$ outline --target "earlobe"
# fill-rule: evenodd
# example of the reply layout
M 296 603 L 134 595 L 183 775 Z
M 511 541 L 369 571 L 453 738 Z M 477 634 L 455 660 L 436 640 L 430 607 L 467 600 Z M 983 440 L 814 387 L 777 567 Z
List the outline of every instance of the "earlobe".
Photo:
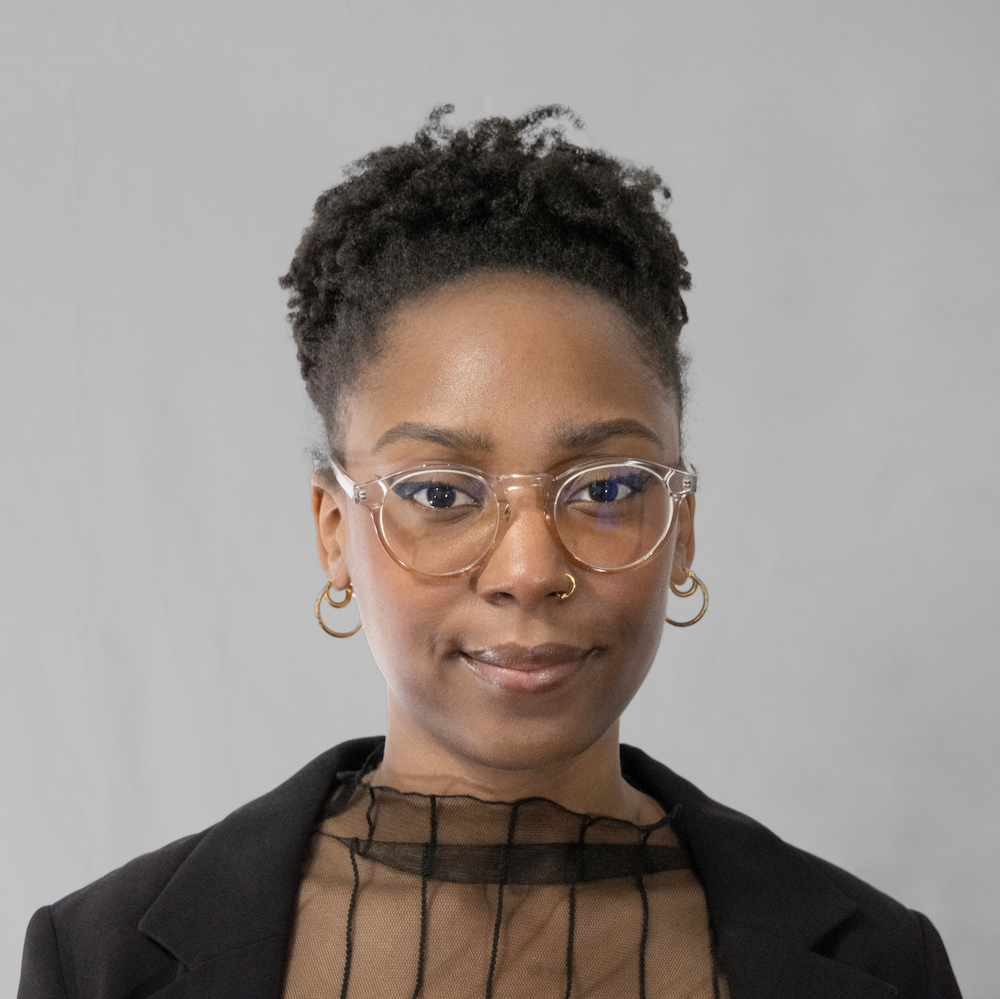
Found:
M 677 512 L 677 532 L 671 576 L 671 582 L 676 586 L 686 585 L 687 577 L 687 571 L 693 564 L 695 552 L 694 520 L 695 498 L 692 494 L 682 497 Z
M 312 479 L 312 506 L 315 522 L 319 560 L 324 571 L 337 590 L 344 590 L 350 581 L 350 573 L 347 561 L 347 526 L 343 508 L 343 492 L 335 485 L 330 483 L 321 475 L 315 474 Z

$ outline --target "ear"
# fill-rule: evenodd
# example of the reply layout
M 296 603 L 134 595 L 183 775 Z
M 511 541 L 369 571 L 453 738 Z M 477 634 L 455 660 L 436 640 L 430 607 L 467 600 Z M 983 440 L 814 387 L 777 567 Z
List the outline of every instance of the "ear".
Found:
M 312 476 L 312 506 L 315 520 L 319 558 L 322 568 L 337 590 L 343 590 L 350 582 L 350 573 L 347 560 L 347 523 L 345 513 L 346 497 L 343 491 L 331 476 L 318 472 Z
M 678 521 L 671 578 L 673 585 L 680 587 L 687 582 L 686 570 L 692 566 L 695 552 L 694 522 L 695 502 L 695 496 L 690 494 L 683 497 L 679 504 L 677 514 Z

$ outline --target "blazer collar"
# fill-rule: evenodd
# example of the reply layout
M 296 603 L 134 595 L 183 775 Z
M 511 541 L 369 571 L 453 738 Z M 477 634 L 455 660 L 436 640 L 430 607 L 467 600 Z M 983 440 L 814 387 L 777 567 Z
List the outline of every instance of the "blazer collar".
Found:
M 301 872 L 314 827 L 340 773 L 359 769 L 382 740 L 373 737 L 344 743 L 323 754 L 273 791 L 239 809 L 207 832 L 140 921 L 139 929 L 180 960 L 187 971 L 152 995 L 159 999 L 279 999 Z M 627 780 L 669 806 L 680 805 L 678 821 L 704 889 L 732 995 L 824 999 L 850 995 L 855 999 L 888 999 L 896 993 L 887 983 L 811 949 L 855 913 L 858 907 L 827 879 L 818 865 L 751 819 L 716 802 L 641 751 L 622 746 L 622 768 Z
M 630 782 L 669 806 L 680 806 L 676 822 L 691 854 L 694 867 L 703 886 L 721 958 L 734 997 L 766 995 L 771 999 L 808 995 L 813 999 L 850 995 L 854 999 L 888 999 L 897 993 L 891 985 L 851 966 L 827 958 L 812 949 L 854 915 L 859 907 L 833 884 L 809 855 L 789 846 L 757 822 L 710 799 L 690 783 L 634 747 L 621 746 L 622 772 Z
M 360 769 L 381 738 L 347 741 L 321 755 L 273 791 L 245 805 L 211 828 L 182 864 L 138 924 L 140 930 L 176 957 L 186 971 L 159 991 L 147 993 L 157 999 L 233 999 L 279 999 L 282 991 L 289 931 L 293 923 L 301 872 L 313 831 L 340 772 Z

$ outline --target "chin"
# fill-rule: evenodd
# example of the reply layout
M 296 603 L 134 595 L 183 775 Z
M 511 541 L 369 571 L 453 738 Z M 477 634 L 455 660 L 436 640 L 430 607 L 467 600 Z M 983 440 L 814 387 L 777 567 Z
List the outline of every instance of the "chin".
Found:
M 535 719 L 505 719 L 496 726 L 482 725 L 474 731 L 466 731 L 456 740 L 454 729 L 449 733 L 448 743 L 452 752 L 479 766 L 497 770 L 516 771 L 540 770 L 565 764 L 583 754 L 599 741 L 614 722 L 613 718 L 605 724 L 599 722 L 588 726 L 581 726 L 579 719 L 563 722 Z

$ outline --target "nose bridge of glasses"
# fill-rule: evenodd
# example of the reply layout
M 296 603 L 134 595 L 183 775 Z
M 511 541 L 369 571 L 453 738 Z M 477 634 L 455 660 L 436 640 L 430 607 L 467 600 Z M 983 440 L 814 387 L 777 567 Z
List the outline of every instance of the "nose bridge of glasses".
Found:
M 532 497 L 537 497 L 535 502 L 540 504 L 544 511 L 547 505 L 548 496 L 553 480 L 550 475 L 542 474 L 508 473 L 496 479 L 494 489 L 502 511 L 509 520 L 512 505 L 530 502 Z

